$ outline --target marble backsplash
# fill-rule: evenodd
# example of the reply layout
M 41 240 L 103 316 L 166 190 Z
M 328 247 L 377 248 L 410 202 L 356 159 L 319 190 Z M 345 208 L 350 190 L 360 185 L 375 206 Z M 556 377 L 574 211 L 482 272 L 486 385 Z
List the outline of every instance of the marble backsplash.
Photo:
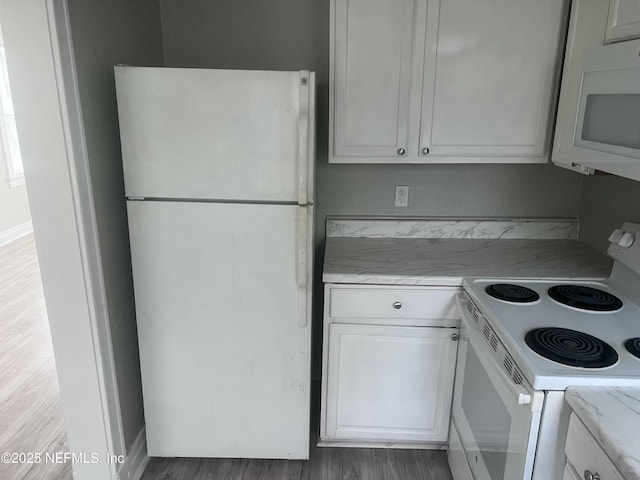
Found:
M 509 219 L 501 218 L 491 219 L 417 218 L 328 217 L 326 223 L 326 237 L 333 237 L 406 238 L 425 238 L 488 239 L 577 239 L 579 226 L 577 219 Z

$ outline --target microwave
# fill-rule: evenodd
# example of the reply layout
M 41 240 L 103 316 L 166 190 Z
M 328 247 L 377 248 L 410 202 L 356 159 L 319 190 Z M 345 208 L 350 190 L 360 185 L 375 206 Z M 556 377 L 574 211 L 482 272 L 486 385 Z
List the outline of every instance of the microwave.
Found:
M 640 40 L 598 47 L 585 52 L 582 64 L 582 76 L 573 141 L 572 161 L 592 168 L 633 178 L 640 180 Z

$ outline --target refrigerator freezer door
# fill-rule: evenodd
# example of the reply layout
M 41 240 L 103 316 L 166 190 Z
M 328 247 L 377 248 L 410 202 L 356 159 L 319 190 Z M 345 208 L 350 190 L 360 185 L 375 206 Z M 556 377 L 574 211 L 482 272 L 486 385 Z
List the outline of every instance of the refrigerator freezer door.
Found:
M 115 71 L 126 197 L 175 198 L 275 202 L 312 203 L 314 147 L 315 74 L 307 72 L 249 71 L 116 66 Z
M 297 223 L 304 217 L 308 234 L 312 225 L 312 209 L 290 205 L 265 205 L 143 201 L 128 201 L 128 208 L 148 449 L 150 456 L 193 457 L 230 457 L 308 459 L 310 392 L 310 324 L 298 318 L 310 314 L 310 280 L 301 285 L 299 277 L 299 257 L 309 251 L 311 235 L 301 239 Z M 308 278 L 311 274 L 309 258 Z

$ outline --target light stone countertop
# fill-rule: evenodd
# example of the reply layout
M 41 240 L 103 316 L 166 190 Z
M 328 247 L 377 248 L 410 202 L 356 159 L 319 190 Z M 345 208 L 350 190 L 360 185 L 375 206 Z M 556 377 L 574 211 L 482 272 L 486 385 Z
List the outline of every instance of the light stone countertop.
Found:
M 640 478 L 640 387 L 569 387 L 564 394 L 567 402 L 593 435 L 612 461 L 627 480 L 636 480 Z
M 461 285 L 464 277 L 508 277 L 525 279 L 564 278 L 589 280 L 606 278 L 610 274 L 612 263 L 611 259 L 577 240 L 556 239 L 546 240 L 531 239 L 423 238 L 387 238 L 329 237 L 326 241 L 323 281 L 332 283 L 394 284 L 415 285 Z
M 344 283 L 425 285 L 461 285 L 464 277 L 507 277 L 527 279 L 558 278 L 591 280 L 607 278 L 611 270 L 611 259 L 576 240 L 579 226 L 575 219 L 496 219 L 394 217 L 384 218 L 362 217 L 329 217 L 327 221 L 327 234 L 323 275 L 323 282 Z

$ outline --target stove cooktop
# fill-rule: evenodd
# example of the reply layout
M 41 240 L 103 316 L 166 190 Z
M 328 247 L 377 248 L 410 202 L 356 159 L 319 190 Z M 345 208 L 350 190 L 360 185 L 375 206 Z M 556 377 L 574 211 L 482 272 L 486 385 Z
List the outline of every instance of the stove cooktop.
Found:
M 601 385 L 640 385 L 640 358 L 634 354 L 634 349 L 640 355 L 640 306 L 625 296 L 613 290 L 606 282 L 567 281 L 549 280 L 477 279 L 464 281 L 463 285 L 465 290 L 492 327 L 531 385 L 537 390 L 563 390 L 570 386 Z M 508 289 L 523 292 L 532 291 L 539 299 L 528 303 L 506 301 L 489 293 L 495 284 L 502 285 L 515 285 Z

